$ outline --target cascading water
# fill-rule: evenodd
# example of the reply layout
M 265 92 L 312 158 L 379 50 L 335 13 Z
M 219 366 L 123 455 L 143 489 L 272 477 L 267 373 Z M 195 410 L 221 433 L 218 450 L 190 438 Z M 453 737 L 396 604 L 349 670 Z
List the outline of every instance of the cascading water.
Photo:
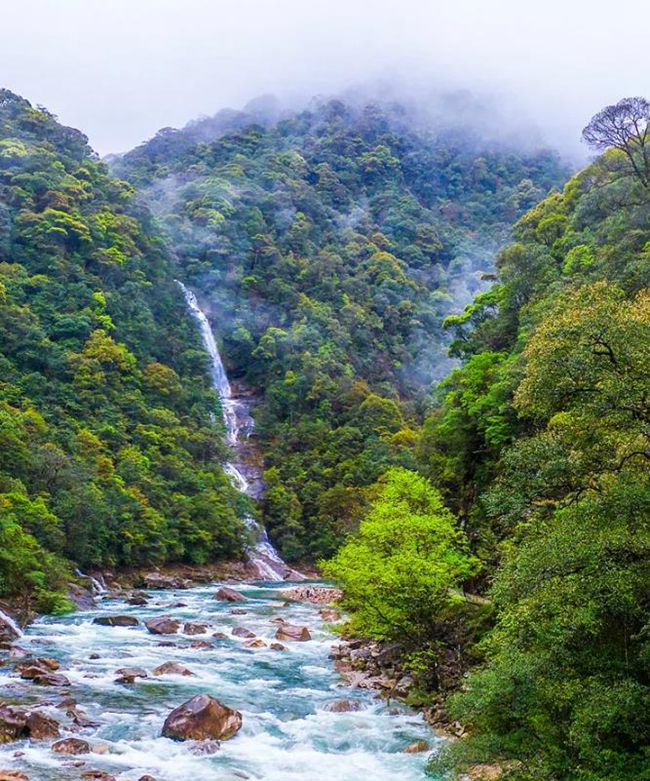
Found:
M 235 454 L 241 445 L 240 432 L 243 428 L 250 430 L 253 422 L 245 405 L 234 395 L 223 364 L 208 318 L 199 305 L 195 294 L 182 283 L 178 281 L 188 308 L 198 324 L 204 346 L 211 359 L 211 375 L 214 386 L 220 397 L 227 439 Z M 286 579 L 304 579 L 301 574 L 289 568 L 276 551 L 269 539 L 266 531 L 253 517 L 248 516 L 244 519 L 255 540 L 248 553 L 251 565 L 260 579 L 274 581 Z M 253 487 L 243 473 L 245 467 L 240 463 L 231 461 L 225 464 L 225 471 L 229 474 L 234 485 L 243 493 L 256 498 L 260 494 Z
M 10 631 L 14 633 L 16 637 L 20 637 L 23 635 L 23 631 L 21 629 L 12 617 L 0 609 L 0 620 Z

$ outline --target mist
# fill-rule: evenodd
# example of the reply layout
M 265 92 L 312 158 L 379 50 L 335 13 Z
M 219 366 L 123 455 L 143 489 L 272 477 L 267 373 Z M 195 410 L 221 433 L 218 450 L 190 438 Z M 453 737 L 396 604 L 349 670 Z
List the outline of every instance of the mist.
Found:
M 650 5 L 644 0 L 628 1 L 623 15 L 601 0 L 549 0 L 541 5 L 512 0 L 400 0 L 331 0 L 327 3 L 306 3 L 302 0 L 240 0 L 236 3 L 214 0 L 25 0 L 14 4 L 4 0 L 1 13 L 0 84 L 53 111 L 61 121 L 84 131 L 99 154 L 127 151 L 165 126 L 183 126 L 195 116 L 210 115 L 225 107 L 239 108 L 259 94 L 274 93 L 286 104 L 298 104 L 316 95 L 337 94 L 359 84 L 393 83 L 412 94 L 464 89 L 500 100 L 520 125 L 537 126 L 544 141 L 574 155 L 583 153 L 578 142 L 581 128 L 595 111 L 625 95 L 648 93 L 647 30 L 650 25 Z

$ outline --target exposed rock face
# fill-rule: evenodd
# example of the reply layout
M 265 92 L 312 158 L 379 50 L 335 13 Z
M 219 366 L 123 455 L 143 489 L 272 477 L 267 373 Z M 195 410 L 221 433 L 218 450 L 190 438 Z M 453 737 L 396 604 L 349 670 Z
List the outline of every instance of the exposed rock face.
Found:
M 359 711 L 361 707 L 360 703 L 356 701 L 347 699 L 341 699 L 330 703 L 324 707 L 326 711 L 338 713 L 353 712 Z
M 419 753 L 426 752 L 430 750 L 430 745 L 425 741 L 417 741 L 408 745 L 404 750 L 405 753 Z
M 181 625 L 179 621 L 169 616 L 160 616 L 145 621 L 145 625 L 150 633 L 160 635 L 173 634 L 177 633 Z
M 54 739 L 60 737 L 59 724 L 56 720 L 45 715 L 37 711 L 32 711 L 27 718 L 27 729 L 31 738 L 36 739 Z
M 157 667 L 153 671 L 154 676 L 160 676 L 170 674 L 174 674 L 186 676 L 194 676 L 195 674 L 188 668 L 184 665 L 178 662 L 168 661 Z
M 242 715 L 237 711 L 229 708 L 207 694 L 202 694 L 194 697 L 171 712 L 163 724 L 162 736 L 178 740 L 226 740 L 236 734 L 242 726 Z
M 57 753 L 75 755 L 89 753 L 91 749 L 89 743 L 84 740 L 76 738 L 66 738 L 56 742 L 52 746 L 52 750 Z
M 248 638 L 255 638 L 255 633 L 243 627 L 235 627 L 232 631 L 232 635 L 237 637 Z
M 91 590 L 77 584 L 71 583 L 68 586 L 67 596 L 75 605 L 79 610 L 89 610 L 95 607 L 95 600 Z
M 231 588 L 227 587 L 221 587 L 216 593 L 213 598 L 217 600 L 232 602 L 238 602 L 245 601 L 246 598 L 239 592 Z
M 283 592 L 283 596 L 296 601 L 305 601 L 313 604 L 330 605 L 342 597 L 342 591 L 338 589 L 321 586 L 314 586 L 306 585 L 304 586 L 298 586 Z
M 277 640 L 286 641 L 308 641 L 312 639 L 309 630 L 305 627 L 284 623 L 281 624 L 276 632 L 275 636 Z
M 154 589 L 186 589 L 192 587 L 192 581 L 185 578 L 153 572 L 146 575 L 144 581 L 147 588 Z
M 112 616 L 98 616 L 93 619 L 93 624 L 104 626 L 115 626 L 126 627 L 139 625 L 139 622 L 137 618 L 133 616 L 121 615 L 116 615 Z

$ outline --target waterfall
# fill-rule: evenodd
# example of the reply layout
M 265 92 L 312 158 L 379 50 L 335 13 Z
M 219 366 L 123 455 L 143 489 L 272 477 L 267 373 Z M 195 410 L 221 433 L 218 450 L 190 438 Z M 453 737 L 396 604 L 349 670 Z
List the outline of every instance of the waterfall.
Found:
M 15 635 L 17 637 L 23 636 L 23 632 L 21 629 L 12 617 L 2 610 L 0 608 L 0 622 L 7 626 Z
M 91 589 L 93 596 L 101 596 L 109 592 L 102 574 L 96 577 L 83 573 L 80 569 L 76 568 L 75 573 L 78 577 L 90 580 Z
M 188 309 L 198 324 L 204 346 L 211 359 L 211 378 L 220 398 L 228 443 L 236 453 L 241 444 L 240 431 L 242 427 L 239 422 L 245 412 L 240 401 L 234 396 L 207 316 L 200 308 L 195 294 L 178 280 L 177 282 L 183 293 Z M 289 568 L 276 551 L 269 539 L 266 531 L 252 516 L 245 516 L 244 521 L 255 540 L 253 546 L 248 549 L 248 557 L 260 580 L 278 581 L 289 578 L 302 579 L 302 575 Z M 237 489 L 248 496 L 257 496 L 250 482 L 243 473 L 244 464 L 231 461 L 224 464 L 224 469 Z M 252 418 L 248 423 L 248 428 L 252 427 Z

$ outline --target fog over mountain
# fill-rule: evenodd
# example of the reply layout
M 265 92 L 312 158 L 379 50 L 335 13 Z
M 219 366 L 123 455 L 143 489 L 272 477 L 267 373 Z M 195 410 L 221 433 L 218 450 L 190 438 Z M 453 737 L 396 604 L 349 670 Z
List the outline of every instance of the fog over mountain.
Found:
M 26 0 L 2 4 L 3 41 L 0 50 L 0 71 L 3 85 L 47 107 L 65 123 L 82 128 L 100 154 L 126 151 L 165 126 L 182 126 L 193 117 L 212 114 L 224 107 L 240 108 L 257 95 L 272 92 L 286 105 L 301 104 L 317 94 L 338 93 L 358 84 L 392 84 L 395 92 L 421 96 L 463 88 L 497 100 L 519 128 L 530 122 L 538 126 L 545 141 L 574 154 L 585 154 L 577 141 L 582 127 L 594 111 L 626 94 L 642 94 L 647 87 L 647 33 L 650 9 L 644 0 L 630 0 L 624 14 L 606 13 L 609 4 L 599 0 L 549 1 L 542 7 L 513 0 L 459 0 L 455 3 L 419 0 L 333 0 L 325 5 L 292 0 L 225 2 L 219 0 L 68 0 Z

